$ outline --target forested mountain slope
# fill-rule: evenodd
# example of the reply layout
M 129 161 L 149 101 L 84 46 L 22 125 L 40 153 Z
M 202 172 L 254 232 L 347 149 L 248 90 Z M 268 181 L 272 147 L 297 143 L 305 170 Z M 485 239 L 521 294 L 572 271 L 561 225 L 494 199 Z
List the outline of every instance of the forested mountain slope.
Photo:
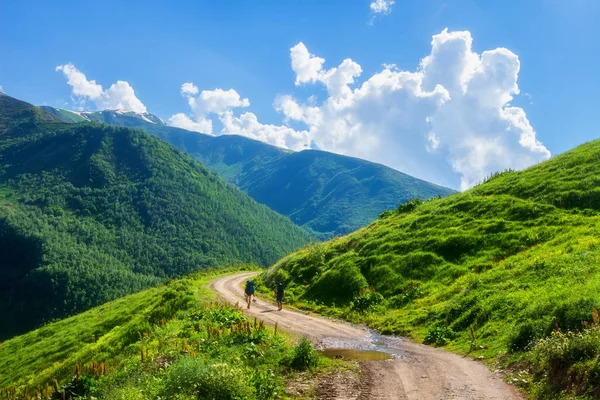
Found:
M 115 125 L 139 127 L 159 137 L 200 160 L 210 169 L 236 185 L 256 200 L 282 214 L 290 217 L 292 221 L 322 238 L 346 234 L 371 222 L 383 211 L 413 198 L 427 199 L 432 197 L 450 195 L 453 190 L 429 183 L 376 163 L 316 150 L 307 150 L 299 152 L 288 151 L 236 135 L 224 135 L 215 137 L 168 126 L 158 118 L 148 114 L 125 113 L 120 111 L 106 111 L 76 114 L 65 110 L 45 108 L 68 123 L 82 117 Z
M 4 95 L 0 95 L 0 306 L 0 339 L 25 331 L 49 319 L 60 318 L 155 284 L 168 278 L 196 270 L 248 262 L 267 265 L 309 241 L 309 235 L 286 218 L 260 204 L 204 167 L 197 161 L 161 140 L 142 131 L 95 123 L 65 124 L 38 108 Z
M 600 345 L 600 151 L 600 139 L 521 172 L 509 171 L 493 175 L 484 183 L 466 192 L 426 202 L 409 202 L 384 214 L 371 225 L 347 236 L 313 246 L 284 258 L 265 273 L 264 279 L 269 285 L 282 280 L 287 286 L 288 300 L 301 306 L 356 321 L 366 321 L 385 332 L 392 332 L 424 339 L 426 343 L 451 346 L 484 358 L 498 357 L 506 363 L 519 362 L 520 369 L 539 385 L 529 387 L 539 398 L 554 398 L 555 392 L 568 388 L 566 393 L 591 395 L 600 391 L 597 356 Z

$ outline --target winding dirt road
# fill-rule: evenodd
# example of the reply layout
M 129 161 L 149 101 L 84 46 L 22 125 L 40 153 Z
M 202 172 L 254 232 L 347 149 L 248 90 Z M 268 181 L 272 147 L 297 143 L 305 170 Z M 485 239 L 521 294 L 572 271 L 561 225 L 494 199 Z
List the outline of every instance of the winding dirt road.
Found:
M 279 328 L 294 333 L 309 336 L 320 348 L 344 348 L 377 349 L 383 348 L 394 355 L 393 360 L 360 362 L 361 376 L 357 388 L 335 388 L 322 398 L 330 399 L 413 399 L 417 400 L 438 399 L 463 399 L 508 400 L 525 398 L 513 387 L 504 382 L 501 376 L 493 373 L 484 365 L 472 360 L 437 349 L 397 338 L 391 338 L 377 335 L 364 328 L 288 310 L 277 311 L 276 306 L 257 298 L 250 310 L 243 309 L 249 316 L 256 317 L 273 326 L 276 322 Z M 244 305 L 242 283 L 257 272 L 246 272 L 222 277 L 212 282 L 211 287 L 225 300 L 233 304 Z

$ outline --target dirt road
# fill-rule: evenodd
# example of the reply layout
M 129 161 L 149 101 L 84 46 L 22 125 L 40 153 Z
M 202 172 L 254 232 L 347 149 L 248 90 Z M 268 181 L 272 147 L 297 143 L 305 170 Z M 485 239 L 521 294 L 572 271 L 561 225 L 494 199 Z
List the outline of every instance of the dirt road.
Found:
M 243 309 L 250 316 L 255 316 L 269 324 L 278 324 L 279 328 L 291 332 L 309 336 L 319 347 L 330 348 L 357 348 L 362 349 L 383 348 L 394 355 L 393 360 L 362 362 L 360 366 L 362 373 L 356 389 L 333 388 L 325 398 L 332 399 L 471 399 L 500 400 L 523 399 L 522 395 L 512 386 L 504 382 L 501 376 L 494 374 L 484 365 L 469 359 L 437 349 L 397 338 L 391 338 L 377 335 L 364 328 L 288 310 L 278 311 L 274 304 L 258 299 L 249 310 Z M 211 286 L 223 299 L 233 304 L 244 305 L 242 282 L 257 273 L 247 272 L 223 277 L 213 281 Z

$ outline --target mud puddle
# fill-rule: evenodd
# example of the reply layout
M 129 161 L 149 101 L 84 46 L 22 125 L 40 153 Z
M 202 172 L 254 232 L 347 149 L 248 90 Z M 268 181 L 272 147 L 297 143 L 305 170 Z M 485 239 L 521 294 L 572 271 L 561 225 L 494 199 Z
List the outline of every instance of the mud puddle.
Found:
M 374 350 L 359 350 L 355 349 L 335 348 L 327 348 L 329 349 L 320 350 L 319 353 L 328 358 L 339 359 L 351 360 L 356 361 L 381 361 L 393 358 L 392 354 L 386 352 Z
M 340 358 L 358 361 L 381 361 L 396 358 L 403 358 L 404 352 L 397 346 L 408 339 L 400 337 L 382 335 L 370 330 L 369 334 L 359 340 L 353 340 L 333 338 L 324 338 L 317 344 L 317 348 L 321 354 L 329 358 Z

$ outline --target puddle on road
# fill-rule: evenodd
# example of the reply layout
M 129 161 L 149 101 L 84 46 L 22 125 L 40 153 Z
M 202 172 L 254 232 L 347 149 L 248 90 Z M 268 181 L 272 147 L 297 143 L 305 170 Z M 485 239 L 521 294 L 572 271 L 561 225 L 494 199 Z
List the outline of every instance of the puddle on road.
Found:
M 326 357 L 331 358 L 339 358 L 348 360 L 363 361 L 381 361 L 391 359 L 392 355 L 388 353 L 380 351 L 372 350 L 343 349 L 338 348 L 327 348 L 329 349 L 320 350 L 319 353 Z
M 347 360 L 364 361 L 379 361 L 391 359 L 401 359 L 405 357 L 405 351 L 401 348 L 401 344 L 407 340 L 406 338 L 393 336 L 382 335 L 374 331 L 369 330 L 367 335 L 361 338 L 355 339 L 328 337 L 321 339 L 317 345 L 317 348 L 320 354 L 329 358 L 342 358 Z

